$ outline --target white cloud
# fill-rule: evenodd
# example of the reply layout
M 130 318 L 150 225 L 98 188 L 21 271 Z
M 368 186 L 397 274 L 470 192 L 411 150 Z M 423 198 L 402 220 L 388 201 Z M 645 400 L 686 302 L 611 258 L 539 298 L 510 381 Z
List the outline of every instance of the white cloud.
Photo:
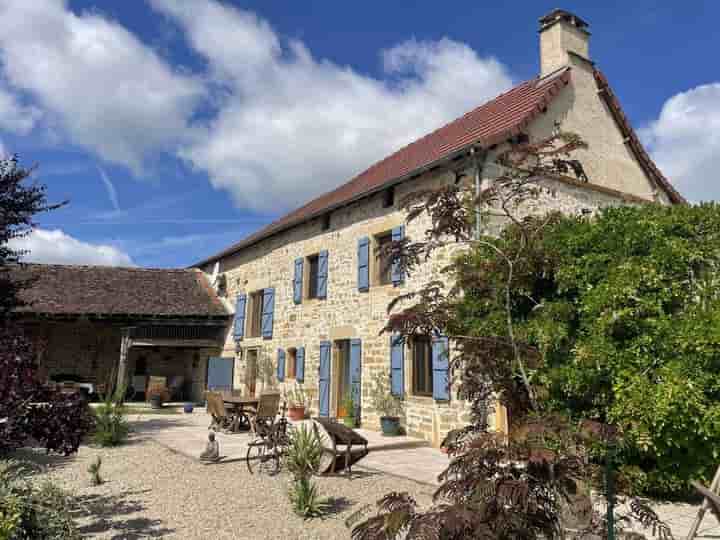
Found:
M 110 245 L 88 243 L 75 238 L 58 229 L 51 230 L 35 229 L 31 234 L 25 237 L 11 240 L 8 245 L 15 250 L 26 250 L 30 252 L 22 257 L 23 262 L 32 262 L 52 264 L 78 264 L 116 266 L 134 266 L 132 259 L 128 254 Z
M 682 194 L 691 201 L 720 200 L 720 179 L 717 174 L 720 169 L 720 83 L 702 85 L 676 95 L 665 101 L 658 119 L 640 131 L 641 137 L 649 148 L 652 156 L 662 171 Z
M 30 94 L 70 136 L 75 143 L 90 149 L 106 160 L 126 165 L 140 172 L 143 160 L 154 152 L 171 149 L 190 135 L 189 118 L 205 90 L 200 82 L 171 68 L 153 51 L 122 26 L 96 13 L 75 14 L 68 9 L 64 0 L 35 0 L 24 2 L 0 0 L 0 53 L 6 77 L 11 85 Z M 4 105 L 13 104 L 0 94 L 0 123 L 3 118 Z M 27 127 L 16 117 L 13 124 L 20 128 Z
M 23 105 L 10 90 L 0 85 L 0 129 L 23 135 L 31 131 L 41 115 L 40 109 L 31 105 Z
M 253 14 L 215 2 L 195 2 L 187 0 L 150 0 L 153 7 L 171 17 L 185 30 L 189 44 L 209 61 L 210 74 L 222 88 L 219 114 L 207 124 L 205 135 L 184 146 L 178 154 L 197 168 L 207 172 L 214 187 L 229 191 L 239 206 L 276 211 L 299 205 L 310 197 L 337 186 L 382 157 L 500 93 L 512 84 L 506 69 L 494 58 L 481 58 L 469 46 L 447 39 L 434 42 L 408 41 L 383 53 L 384 76 L 380 79 L 361 74 L 351 68 L 314 57 L 299 40 L 285 43 L 267 23 Z

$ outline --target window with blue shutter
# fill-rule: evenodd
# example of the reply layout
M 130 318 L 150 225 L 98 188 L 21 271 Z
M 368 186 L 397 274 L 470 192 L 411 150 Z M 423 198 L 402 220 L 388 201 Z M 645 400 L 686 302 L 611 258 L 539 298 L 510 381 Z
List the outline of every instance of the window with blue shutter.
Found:
M 395 396 L 402 397 L 404 393 L 404 343 L 401 336 L 395 335 L 390 336 L 391 380 L 391 393 Z
M 283 382 L 285 378 L 285 360 L 286 354 L 283 349 L 278 349 L 277 354 L 277 378 L 278 382 Z
M 318 255 L 317 291 L 317 298 L 321 299 L 325 299 L 327 296 L 328 272 L 328 250 L 321 250 Z
M 298 347 L 296 350 L 296 370 L 295 375 L 297 383 L 304 383 L 305 358 L 305 351 L 304 347 Z
M 300 257 L 295 260 L 294 272 L 293 287 L 293 299 L 295 304 L 299 304 L 302 302 L 303 286 L 303 263 L 304 261 L 302 257 Z
M 359 291 L 364 292 L 369 290 L 369 261 L 370 239 L 367 237 L 363 237 L 358 240 L 358 287 Z
M 267 288 L 263 290 L 263 300 L 261 322 L 261 329 L 262 337 L 266 339 L 271 339 L 273 334 L 274 304 L 274 288 Z
M 396 286 L 401 284 L 404 280 L 404 273 L 401 268 L 398 260 L 394 260 L 392 263 L 391 276 L 392 283 Z M 395 242 L 403 239 L 405 229 L 404 225 L 401 225 L 392 229 L 392 241 Z
M 319 382 L 319 415 L 325 417 L 329 416 L 330 394 L 330 361 L 331 341 L 322 341 L 320 345 Z
M 236 302 L 236 306 L 234 322 L 233 335 L 235 340 L 240 340 L 244 337 L 245 317 L 247 298 L 246 294 L 241 293 L 237 295 Z
M 449 376 L 449 342 L 447 337 L 443 336 L 435 336 L 432 340 L 433 395 L 433 398 L 437 400 L 449 400 L 450 396 L 449 385 L 450 385 Z
M 362 373 L 361 358 L 361 339 L 350 339 L 350 373 L 351 393 L 355 415 L 356 423 L 360 421 L 361 403 L 361 377 Z

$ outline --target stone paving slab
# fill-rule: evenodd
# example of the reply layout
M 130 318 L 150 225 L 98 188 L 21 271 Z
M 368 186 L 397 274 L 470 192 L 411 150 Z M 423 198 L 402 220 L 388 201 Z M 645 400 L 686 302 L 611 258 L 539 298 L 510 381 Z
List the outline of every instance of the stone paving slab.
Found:
M 438 450 L 430 447 L 424 441 L 408 437 L 385 437 L 379 432 L 359 429 L 358 432 L 368 439 L 370 452 L 356 467 L 360 469 L 369 469 L 431 485 L 438 485 L 437 476 L 447 467 L 448 457 Z M 133 431 L 140 437 L 147 437 L 175 452 L 196 459 L 204 449 L 207 439 L 210 417 L 203 409 L 197 410 L 191 414 L 163 415 L 143 414 L 129 416 Z M 657 513 L 670 527 L 676 540 L 685 540 L 700 505 L 680 503 L 658 503 L 652 506 Z M 234 434 L 216 433 L 224 461 L 244 460 L 250 435 L 246 433 Z M 720 522 L 708 511 L 698 531 L 698 538 L 711 538 L 720 539 Z M 650 538 L 649 530 L 644 533 Z

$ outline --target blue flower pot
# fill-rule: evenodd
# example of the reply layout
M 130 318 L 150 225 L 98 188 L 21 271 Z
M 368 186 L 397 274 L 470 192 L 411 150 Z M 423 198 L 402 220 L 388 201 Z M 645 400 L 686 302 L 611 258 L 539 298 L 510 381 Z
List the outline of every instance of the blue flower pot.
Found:
M 183 411 L 188 414 L 192 413 L 194 409 L 194 407 L 193 403 L 185 403 L 183 407 Z
M 381 417 L 380 419 L 381 427 L 383 435 L 388 436 L 394 436 L 399 435 L 400 429 L 400 421 L 399 417 Z

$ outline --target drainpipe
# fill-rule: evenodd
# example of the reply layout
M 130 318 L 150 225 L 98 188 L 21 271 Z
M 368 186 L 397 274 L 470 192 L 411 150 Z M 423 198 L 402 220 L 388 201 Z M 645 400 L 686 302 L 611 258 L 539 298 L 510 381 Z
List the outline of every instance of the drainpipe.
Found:
M 473 158 L 475 173 L 474 177 L 475 187 L 475 199 L 478 200 L 481 192 L 481 178 L 487 155 L 487 150 L 481 148 L 479 150 L 473 147 L 469 150 Z M 475 232 L 474 237 L 476 241 L 481 237 L 481 213 L 479 203 L 476 201 L 475 208 Z

